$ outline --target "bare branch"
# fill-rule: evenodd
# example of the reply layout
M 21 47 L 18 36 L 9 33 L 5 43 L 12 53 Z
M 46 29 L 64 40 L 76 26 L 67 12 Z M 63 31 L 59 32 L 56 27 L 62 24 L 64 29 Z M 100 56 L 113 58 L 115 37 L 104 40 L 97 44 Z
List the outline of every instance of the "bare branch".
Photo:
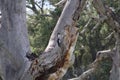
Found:
M 26 7 L 33 11 L 35 14 L 39 14 L 38 10 L 36 9 L 37 8 L 29 5 L 26 5 Z
M 94 7 L 98 10 L 98 14 L 102 15 L 103 17 L 106 13 L 106 11 L 104 6 L 101 0 L 93 0 Z
M 96 62 L 96 60 L 100 60 L 100 59 L 109 57 L 112 58 L 112 56 L 114 53 L 114 49 L 111 50 L 110 48 L 109 50 L 99 51 L 97 52 L 96 59 L 94 62 Z
M 104 5 L 103 4 L 101 0 L 93 0 L 93 5 L 101 17 L 102 16 L 106 16 L 107 19 L 106 20 L 107 24 L 109 25 L 115 30 L 119 32 L 120 26 L 119 16 L 118 18 L 117 14 L 114 13 L 108 6 Z
M 80 17 L 80 14 L 84 7 L 85 3 L 86 0 L 81 0 L 83 1 L 77 0 L 68 0 L 66 3 L 65 8 L 64 8 L 62 13 L 55 27 L 49 41 L 48 45 L 43 53 L 37 58 L 33 61 L 29 70 L 29 73 L 36 79 L 43 80 L 44 77 L 45 79 L 46 80 L 57 80 L 61 79 L 66 72 L 69 67 L 71 64 L 73 57 L 72 58 L 73 54 L 74 48 L 75 47 L 78 35 L 78 27 L 77 29 L 76 24 Z M 67 14 L 68 13 L 70 14 Z
M 92 20 L 91 17 L 86 24 L 81 32 L 81 34 L 85 33 L 85 31 L 86 31 L 89 24 Z
M 35 4 L 36 2 L 34 0 L 30 0 L 30 2 L 28 2 L 32 5 L 30 6 L 31 5 L 26 5 L 26 7 L 32 10 L 35 14 L 39 14 L 39 12 L 36 7 Z
M 92 28 L 91 32 L 95 31 L 98 27 L 100 24 L 100 22 L 99 22 Z
M 107 17 L 105 16 L 99 16 L 99 18 L 95 18 L 93 19 L 97 21 L 97 23 L 93 28 L 91 31 L 92 32 L 97 29 L 97 27 L 107 19 Z
M 79 77 L 70 79 L 68 80 L 87 80 L 85 79 L 89 78 L 89 76 L 93 74 L 93 72 L 94 74 L 100 61 L 102 61 L 104 59 L 110 57 L 108 58 L 112 58 L 111 54 L 112 56 L 114 54 L 114 50 L 112 50 L 108 49 L 110 50 L 98 51 L 97 53 L 96 60 L 91 64 L 92 68 L 89 69 L 81 74 Z
M 92 68 L 82 73 L 79 77 L 71 79 L 67 79 L 70 80 L 85 80 L 94 72 L 94 68 Z
M 90 18 L 86 24 L 81 32 L 81 34 L 85 33 L 85 31 L 86 31 L 88 26 L 92 20 L 98 21 L 97 22 L 97 23 L 93 28 L 91 31 L 92 32 L 97 29 L 97 27 L 107 19 L 107 17 L 105 16 L 101 16 L 98 18 Z
M 61 1 L 55 4 L 55 6 L 63 7 L 65 4 L 67 0 L 61 0 Z
M 114 31 L 110 33 L 105 39 L 110 39 L 113 35 L 115 32 Z
M 41 9 L 41 7 L 36 3 L 35 3 L 37 7 Z

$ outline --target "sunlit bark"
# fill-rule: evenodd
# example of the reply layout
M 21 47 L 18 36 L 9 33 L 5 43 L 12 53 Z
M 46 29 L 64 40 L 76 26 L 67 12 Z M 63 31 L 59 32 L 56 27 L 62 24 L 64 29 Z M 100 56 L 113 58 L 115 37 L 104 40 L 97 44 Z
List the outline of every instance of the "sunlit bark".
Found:
M 80 14 L 84 7 L 85 1 L 86 0 L 67 0 L 67 1 L 64 8 L 62 13 L 54 29 L 49 41 L 48 45 L 44 52 L 40 55 L 40 57 L 36 59 L 32 62 L 32 64 L 30 68 L 30 72 L 36 80 L 47 80 L 45 79 L 52 80 L 58 80 L 62 78 L 67 71 L 67 70 L 71 64 L 73 60 L 73 53 L 77 39 L 78 35 L 78 29 L 76 28 L 76 24 L 80 17 Z

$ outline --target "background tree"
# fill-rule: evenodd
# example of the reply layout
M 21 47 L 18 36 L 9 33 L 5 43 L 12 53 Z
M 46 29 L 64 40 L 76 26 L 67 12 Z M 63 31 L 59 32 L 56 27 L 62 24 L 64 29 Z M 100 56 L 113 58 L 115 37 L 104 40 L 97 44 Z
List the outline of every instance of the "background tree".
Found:
M 19 80 L 22 75 L 23 75 L 25 68 L 26 67 L 28 66 L 27 62 L 27 58 L 25 56 L 27 51 L 28 52 L 30 49 L 30 47 L 28 39 L 28 35 L 26 25 L 26 8 L 25 10 L 26 1 L 24 0 L 11 0 L 13 1 L 9 0 L 0 0 L 1 6 L 2 19 L 0 20 L 2 20 L 1 25 L 2 27 L 0 29 L 0 74 L 3 80 Z

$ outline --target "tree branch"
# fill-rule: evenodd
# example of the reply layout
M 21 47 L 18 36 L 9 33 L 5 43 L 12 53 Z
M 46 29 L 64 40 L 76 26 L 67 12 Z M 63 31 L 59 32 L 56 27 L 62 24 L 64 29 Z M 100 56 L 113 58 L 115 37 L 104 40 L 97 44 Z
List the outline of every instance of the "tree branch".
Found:
M 107 19 L 106 16 L 101 16 L 98 18 L 90 18 L 86 24 L 81 32 L 81 34 L 85 33 L 85 31 L 86 31 L 88 26 L 92 20 L 98 21 L 97 22 L 97 24 L 92 28 L 91 32 L 92 32 L 97 29 L 97 27 Z
M 112 55 L 115 53 L 114 50 L 105 50 L 103 51 L 98 51 L 97 54 L 95 61 L 91 64 L 92 68 L 89 69 L 81 74 L 79 77 L 70 79 L 68 80 L 86 80 L 91 74 L 95 73 L 96 70 L 98 66 L 99 62 L 106 58 L 111 58 L 112 60 Z
M 117 14 L 114 13 L 107 5 L 103 5 L 102 1 L 100 0 L 93 0 L 93 5 L 97 11 L 100 16 L 106 16 L 107 19 L 106 20 L 107 24 L 109 25 L 115 30 L 119 32 L 118 30 L 120 29 L 120 21 L 117 19 L 120 19 L 117 15 Z
M 92 20 L 91 17 L 83 28 L 83 31 L 82 29 L 81 34 L 85 33 L 85 31 L 86 31 L 88 26 Z
M 32 10 L 35 14 L 39 14 L 39 12 L 36 7 L 35 4 L 36 2 L 34 0 L 30 0 L 30 2 L 29 3 L 33 6 L 27 5 L 26 6 L 26 7 Z
M 97 21 L 97 24 L 92 28 L 91 32 L 92 32 L 97 29 L 97 27 L 107 19 L 107 17 L 105 16 L 99 16 L 99 18 L 92 18 Z
M 27 71 L 37 80 L 42 80 L 46 79 L 51 80 L 57 80 L 61 79 L 66 72 L 70 65 L 72 61 L 73 57 L 72 58 L 73 54 L 74 48 L 75 47 L 78 35 L 78 28 L 76 28 L 76 24 L 79 19 L 81 11 L 83 10 L 84 6 L 86 0 L 68 0 L 66 3 L 65 8 L 64 8 L 62 13 L 54 29 L 49 41 L 48 45 L 43 53 L 37 58 L 33 61 L 29 70 Z M 52 73 L 54 74 L 51 74 Z
M 105 39 L 109 39 L 113 36 L 115 32 L 114 31 L 110 33 Z
M 67 79 L 70 80 L 85 80 L 94 72 L 94 68 L 92 68 L 82 73 L 79 77 L 71 79 Z
M 68 0 L 61 0 L 61 1 L 55 4 L 55 6 L 63 7 L 67 1 Z
M 107 5 L 103 5 L 102 1 L 100 0 L 93 0 L 93 4 L 95 8 L 99 14 L 100 15 L 107 16 L 107 17 L 106 21 L 108 25 L 112 28 L 115 33 L 115 35 L 114 35 L 116 39 L 116 43 L 115 47 L 116 49 L 114 55 L 115 56 L 112 56 L 113 63 L 111 71 L 110 80 L 120 80 L 120 77 L 116 76 L 119 75 L 120 75 L 120 71 L 119 70 L 120 66 L 117 64 L 119 64 L 120 56 L 119 58 L 120 54 L 120 20 L 119 16 L 116 16 L 118 15 L 111 10 L 113 9 L 110 9 Z M 101 7 L 100 5 L 101 3 Z

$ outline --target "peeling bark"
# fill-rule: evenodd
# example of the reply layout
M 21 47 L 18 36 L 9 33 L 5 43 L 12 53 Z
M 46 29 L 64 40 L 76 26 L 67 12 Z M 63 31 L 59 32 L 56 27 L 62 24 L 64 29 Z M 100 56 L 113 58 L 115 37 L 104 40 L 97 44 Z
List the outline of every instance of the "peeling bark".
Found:
M 69 67 L 71 63 L 74 49 L 77 40 L 78 34 L 78 29 L 76 28 L 76 24 L 79 19 L 81 11 L 83 10 L 86 0 L 67 0 L 66 4 L 61 15 L 51 36 L 47 47 L 43 53 L 37 58 L 33 61 L 29 70 L 29 73 L 31 73 L 34 79 L 37 80 L 58 80 L 62 78 L 66 72 Z

